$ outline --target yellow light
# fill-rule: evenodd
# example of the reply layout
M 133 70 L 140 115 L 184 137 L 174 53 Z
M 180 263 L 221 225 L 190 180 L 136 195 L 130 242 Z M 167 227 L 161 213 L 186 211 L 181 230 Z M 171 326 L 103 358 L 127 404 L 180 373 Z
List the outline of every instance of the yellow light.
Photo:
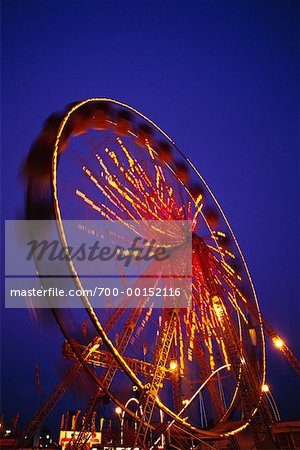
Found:
M 212 298 L 213 307 L 218 319 L 221 320 L 223 317 L 223 308 L 219 298 L 217 295 L 214 295 Z
M 269 392 L 269 386 L 267 384 L 263 384 L 262 387 L 262 392 Z
M 282 348 L 284 343 L 283 342 L 280 338 L 276 337 L 277 338 L 273 338 L 273 342 L 275 346 L 279 349 L 281 349 Z
M 122 413 L 122 408 L 118 406 L 118 407 L 115 408 L 116 415 L 117 413 L 118 415 Z
M 176 370 L 178 365 L 176 360 L 171 360 L 170 363 L 170 369 L 171 371 L 175 371 Z

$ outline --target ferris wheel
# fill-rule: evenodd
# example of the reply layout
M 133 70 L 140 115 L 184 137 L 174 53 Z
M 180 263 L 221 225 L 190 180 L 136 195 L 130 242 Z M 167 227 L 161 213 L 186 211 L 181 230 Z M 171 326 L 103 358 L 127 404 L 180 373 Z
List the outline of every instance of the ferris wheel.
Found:
M 145 278 L 139 277 L 134 281 L 135 307 L 128 307 L 130 295 L 124 295 L 118 308 L 97 308 L 84 292 L 85 280 L 80 277 L 75 263 L 69 260 L 68 265 L 76 287 L 82 291 L 83 308 L 72 312 L 72 327 L 58 308 L 52 310 L 66 340 L 64 351 L 65 357 L 78 360 L 93 380 L 98 389 L 136 421 L 135 445 L 149 446 L 149 433 L 159 435 L 161 411 L 168 420 L 168 424 L 194 436 L 210 439 L 233 435 L 248 425 L 263 405 L 262 400 L 266 369 L 263 323 L 253 284 L 245 260 L 232 230 L 219 204 L 203 178 L 192 164 L 162 130 L 138 111 L 117 101 L 103 98 L 94 98 L 69 105 L 64 113 L 51 116 L 45 124 L 43 132 L 34 144 L 28 159 L 26 169 L 29 181 L 27 196 L 27 217 L 31 219 L 46 219 L 55 218 L 62 246 L 67 246 L 70 240 L 64 224 L 69 220 L 105 220 L 110 222 L 141 221 L 173 222 L 172 234 L 179 234 L 178 224 L 185 220 L 191 224 L 192 267 L 191 294 L 186 305 L 173 308 L 163 300 L 159 307 L 154 306 L 152 295 L 138 295 L 145 284 Z M 89 343 L 80 343 L 77 337 L 84 320 L 93 330 L 93 336 Z M 133 391 L 137 393 L 139 414 L 126 406 Z

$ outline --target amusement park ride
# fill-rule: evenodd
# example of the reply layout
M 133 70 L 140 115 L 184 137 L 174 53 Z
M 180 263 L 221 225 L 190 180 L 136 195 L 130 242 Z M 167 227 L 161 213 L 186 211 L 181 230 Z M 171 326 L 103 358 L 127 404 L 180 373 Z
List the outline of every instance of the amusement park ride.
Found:
M 26 447 L 47 417 L 81 372 L 85 370 L 94 383 L 95 391 L 65 447 L 69 449 L 90 448 L 91 437 L 96 436 L 96 406 L 104 402 L 116 404 L 122 427 L 121 442 L 112 442 L 128 448 L 146 449 L 165 448 L 220 448 L 220 442 L 226 442 L 229 448 L 238 448 L 236 434 L 249 427 L 257 448 L 277 448 L 269 425 L 279 417 L 266 383 L 265 333 L 299 375 L 300 362 L 284 342 L 261 315 L 253 284 L 244 258 L 224 213 L 203 178 L 170 138 L 151 121 L 132 108 L 113 100 L 93 98 L 69 105 L 63 113 L 50 116 L 30 150 L 24 169 L 28 182 L 27 193 L 26 218 L 34 220 L 56 219 L 62 244 L 67 246 L 68 238 L 64 230 L 64 220 L 98 219 L 110 221 L 174 221 L 173 233 L 177 233 L 180 221 L 189 221 L 192 225 L 192 264 L 191 297 L 184 307 L 154 307 L 151 296 L 136 299 L 136 307 L 127 307 L 130 299 L 124 296 L 121 307 L 110 309 L 95 309 L 86 295 L 81 296 L 84 308 L 75 311 L 72 328 L 60 309 L 52 309 L 65 340 L 62 354 L 74 364 L 18 437 L 16 448 Z M 92 324 L 94 336 L 89 343 L 79 343 L 73 328 L 79 328 L 85 319 Z M 74 264 L 69 265 L 75 285 L 81 289 L 83 283 Z M 127 403 L 133 388 L 135 395 L 134 408 Z M 127 431 L 123 427 L 125 413 L 130 425 Z M 104 448 L 105 433 L 97 448 Z M 139 278 L 134 285 L 141 288 L 143 279 Z

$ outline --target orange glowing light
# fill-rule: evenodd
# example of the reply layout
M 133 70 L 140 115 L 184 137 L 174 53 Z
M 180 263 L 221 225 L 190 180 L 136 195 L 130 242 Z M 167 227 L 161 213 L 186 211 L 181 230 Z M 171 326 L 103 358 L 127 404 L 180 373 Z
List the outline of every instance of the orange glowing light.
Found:
M 269 386 L 267 384 L 263 384 L 262 387 L 262 392 L 269 392 Z
M 276 348 L 277 347 L 278 349 L 282 349 L 282 348 L 284 344 L 282 340 L 283 339 L 281 339 L 278 337 L 274 338 L 273 337 L 273 342 Z
M 170 363 L 170 369 L 171 371 L 175 371 L 176 370 L 178 365 L 176 360 L 171 360 Z
M 118 407 L 115 408 L 115 413 L 119 415 L 122 413 L 122 408 L 118 406 Z

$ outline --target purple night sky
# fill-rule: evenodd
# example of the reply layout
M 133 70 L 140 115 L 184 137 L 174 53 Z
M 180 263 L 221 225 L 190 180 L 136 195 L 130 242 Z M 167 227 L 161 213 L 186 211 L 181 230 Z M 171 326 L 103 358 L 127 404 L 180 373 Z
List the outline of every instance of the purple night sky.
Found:
M 20 167 L 45 118 L 70 102 L 96 96 L 113 98 L 135 107 L 158 124 L 176 143 L 203 175 L 219 201 L 237 237 L 253 277 L 263 315 L 290 346 L 299 354 L 299 204 L 298 191 L 299 121 L 298 60 L 299 14 L 297 1 L 275 0 L 247 1 L 154 1 L 2 0 L 2 219 L 13 219 L 21 215 L 24 199 L 24 186 L 19 176 Z M 56 326 L 43 327 L 32 320 L 27 310 L 6 310 L 1 305 L 1 355 L 2 411 L 9 418 L 21 411 L 20 424 L 28 420 L 39 404 L 35 383 L 34 364 L 39 363 L 43 396 L 50 392 L 61 377 L 61 352 L 62 336 Z M 267 381 L 278 403 L 282 418 L 299 418 L 299 382 L 292 369 L 274 348 L 268 345 Z M 75 409 L 79 400 L 70 391 L 49 420 L 50 425 L 57 426 L 60 414 L 67 408 Z

